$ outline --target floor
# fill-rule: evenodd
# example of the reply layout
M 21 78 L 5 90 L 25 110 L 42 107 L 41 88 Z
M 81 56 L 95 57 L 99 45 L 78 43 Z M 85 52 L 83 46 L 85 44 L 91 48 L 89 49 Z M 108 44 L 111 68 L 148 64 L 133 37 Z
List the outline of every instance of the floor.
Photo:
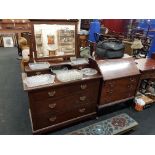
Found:
M 28 98 L 26 92 L 23 91 L 21 79 L 20 60 L 17 60 L 17 53 L 18 53 L 16 48 L 0 48 L 0 134 L 3 135 L 30 135 L 32 134 L 31 130 L 31 126 L 28 111 Z M 139 124 L 138 128 L 134 131 L 128 133 L 128 134 L 137 135 L 151 135 L 155 134 L 155 105 L 154 105 L 147 109 L 141 112 L 137 112 L 131 107 L 124 104 L 120 104 L 119 106 L 115 106 L 111 108 L 106 110 L 105 108 L 104 113 L 104 115 L 100 116 L 98 120 L 95 119 L 80 123 L 66 128 L 55 132 L 49 133 L 50 134 L 62 135 L 85 126 L 99 121 L 104 120 L 121 113 L 126 113 L 137 121 Z

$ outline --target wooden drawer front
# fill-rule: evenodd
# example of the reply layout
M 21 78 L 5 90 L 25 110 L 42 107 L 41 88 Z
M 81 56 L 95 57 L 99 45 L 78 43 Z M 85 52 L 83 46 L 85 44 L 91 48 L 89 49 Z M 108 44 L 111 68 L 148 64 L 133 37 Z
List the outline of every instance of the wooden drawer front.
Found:
M 112 102 L 121 100 L 126 98 L 133 97 L 135 94 L 137 88 L 138 80 L 139 82 L 139 77 L 137 76 L 135 77 L 133 77 L 121 79 L 109 81 L 106 81 L 103 87 L 102 88 L 101 96 L 100 100 L 100 104 L 104 104 Z
M 129 92 L 119 93 L 114 94 L 114 93 L 106 96 L 103 98 L 102 96 L 100 103 L 100 104 L 104 104 L 112 102 L 121 100 L 127 98 L 134 97 L 135 93 L 134 91 L 127 91 Z
M 71 84 L 69 85 L 65 85 L 57 87 L 52 87 L 47 89 L 37 90 L 39 91 L 34 91 L 30 93 L 29 92 L 29 96 L 34 102 L 37 101 L 44 100 L 50 98 L 60 98 L 64 96 L 69 96 L 74 93 L 80 92 L 84 92 L 88 91 L 92 93 L 94 92 L 98 92 L 99 86 L 99 82 L 101 81 L 97 80 L 92 80 L 90 81 L 85 81 L 78 83 Z
M 104 89 L 107 91 L 111 91 L 112 90 L 117 92 L 119 90 L 121 92 L 123 92 L 127 89 L 136 89 L 139 78 L 137 77 L 129 77 L 131 78 L 118 79 L 116 80 L 106 81 L 103 88 Z
M 74 95 L 70 96 L 66 96 L 62 98 L 56 99 L 48 99 L 44 101 L 41 100 L 41 101 L 32 102 L 30 105 L 31 111 L 32 111 L 32 115 L 36 115 L 41 114 L 52 112 L 50 113 L 56 114 L 70 111 L 82 105 L 86 105 L 87 106 L 92 105 L 92 103 L 96 103 L 97 105 L 97 98 L 98 92 L 94 92 L 93 94 L 90 92 L 86 92 L 82 93 L 78 93 Z
M 150 78 L 155 78 L 155 71 L 148 71 L 150 72 L 146 72 L 142 73 L 141 78 L 147 78 L 145 79 Z
M 96 111 L 96 107 L 94 103 L 93 105 L 95 106 L 88 106 L 90 107 L 82 106 L 77 108 L 69 112 L 60 114 L 55 114 L 49 113 L 44 115 L 40 115 L 37 117 L 32 117 L 34 131 L 35 130 L 43 128 L 61 123 L 65 121 L 69 121 L 68 120 L 82 116 Z
M 50 70 L 44 70 L 40 71 L 36 71 L 32 72 L 27 72 L 27 76 L 31 76 L 43 74 L 47 74 L 51 73 Z

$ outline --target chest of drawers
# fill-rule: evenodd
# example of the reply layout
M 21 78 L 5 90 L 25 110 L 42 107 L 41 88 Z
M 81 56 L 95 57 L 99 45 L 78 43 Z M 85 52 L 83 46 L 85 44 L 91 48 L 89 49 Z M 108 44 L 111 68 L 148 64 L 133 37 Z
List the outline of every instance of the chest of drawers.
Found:
M 30 110 L 31 119 L 33 129 L 33 133 L 43 133 L 49 131 L 51 131 L 78 121 L 86 119 L 92 117 L 96 115 L 96 110 L 97 106 L 98 96 L 100 82 L 100 78 L 94 78 L 96 79 L 91 79 L 81 80 L 74 82 L 68 83 L 61 85 L 55 85 L 50 87 L 38 89 L 30 90 L 28 91 Z
M 123 59 L 100 60 L 96 60 L 96 63 L 102 75 L 103 79 L 101 86 L 100 100 L 99 101 L 98 105 L 98 109 L 108 106 L 118 103 L 134 98 L 134 97 L 136 93 L 137 87 L 139 81 L 140 75 L 140 73 L 136 65 L 136 64 L 132 58 L 121 58 Z

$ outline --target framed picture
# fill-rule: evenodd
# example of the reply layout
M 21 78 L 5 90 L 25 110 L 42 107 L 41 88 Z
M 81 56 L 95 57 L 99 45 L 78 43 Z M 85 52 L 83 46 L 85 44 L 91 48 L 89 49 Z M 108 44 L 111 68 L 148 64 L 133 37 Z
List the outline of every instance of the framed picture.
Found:
M 14 47 L 14 45 L 13 38 L 10 36 L 4 36 L 3 39 L 3 46 L 6 47 Z

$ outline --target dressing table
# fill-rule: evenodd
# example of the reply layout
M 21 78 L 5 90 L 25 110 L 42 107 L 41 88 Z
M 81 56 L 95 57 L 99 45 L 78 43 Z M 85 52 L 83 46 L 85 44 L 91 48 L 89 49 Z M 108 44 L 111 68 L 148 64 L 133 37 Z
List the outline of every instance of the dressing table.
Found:
M 33 87 L 29 87 L 23 82 L 24 90 L 28 93 L 29 103 L 29 111 L 32 127 L 33 134 L 39 134 L 44 133 L 49 131 L 53 131 L 74 123 L 96 116 L 96 111 L 98 99 L 100 82 L 101 82 L 101 75 L 99 71 L 96 75 L 90 76 L 85 76 L 81 79 L 66 82 L 62 82 L 55 78 L 54 83 L 40 86 Z M 70 62 L 70 57 L 74 56 L 78 56 L 77 43 L 77 20 L 43 20 L 41 21 L 37 20 L 31 21 L 32 25 L 32 39 L 30 55 L 30 63 L 34 62 L 49 62 L 50 68 L 33 70 L 27 65 L 25 68 L 25 73 L 22 74 L 23 81 L 28 77 L 36 75 L 47 74 L 52 74 L 51 67 L 69 66 L 69 69 L 81 69 L 87 67 L 92 67 L 89 63 L 78 64 L 74 64 Z M 50 55 L 48 49 L 48 39 L 47 35 L 52 36 L 53 40 L 50 46 L 50 51 L 55 50 L 54 55 Z M 59 34 L 61 30 L 63 34 Z M 53 45 L 54 42 L 55 48 Z M 64 40 L 67 39 L 67 41 Z M 38 41 L 38 43 L 35 42 Z

